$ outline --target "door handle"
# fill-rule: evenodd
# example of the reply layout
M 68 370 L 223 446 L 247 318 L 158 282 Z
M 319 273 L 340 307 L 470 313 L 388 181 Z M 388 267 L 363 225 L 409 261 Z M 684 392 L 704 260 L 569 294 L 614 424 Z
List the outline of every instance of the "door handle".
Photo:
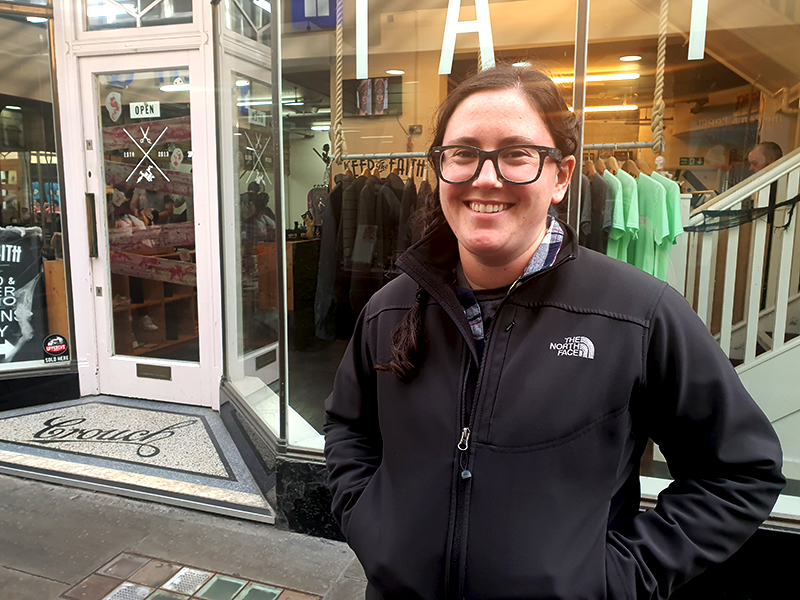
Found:
M 95 193 L 86 192 L 85 194 L 87 217 L 87 222 L 89 249 L 89 256 L 92 258 L 98 258 L 98 246 L 97 225 L 95 201 Z

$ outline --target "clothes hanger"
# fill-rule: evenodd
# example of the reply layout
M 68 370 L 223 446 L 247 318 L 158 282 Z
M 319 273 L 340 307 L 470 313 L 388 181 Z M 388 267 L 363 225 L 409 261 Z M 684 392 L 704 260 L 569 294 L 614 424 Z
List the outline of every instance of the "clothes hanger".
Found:
M 352 179 L 354 176 L 353 171 L 349 168 L 344 171 L 344 173 L 345 175 Z
M 639 168 L 633 160 L 627 159 L 623 165 L 622 169 L 635 178 L 639 176 L 640 172 Z
M 365 167 L 362 173 L 362 176 L 366 177 L 370 177 L 371 176 L 371 172 L 369 168 L 367 167 Z
M 619 164 L 616 158 L 611 156 L 606 159 L 606 166 L 611 170 L 612 174 L 616 175 L 620 168 Z
M 601 158 L 599 158 L 594 161 L 594 165 L 598 173 L 602 176 L 604 173 L 606 169 L 606 165 L 605 161 Z
M 594 163 L 590 160 L 586 160 L 584 164 L 584 172 L 588 177 L 593 178 L 597 174 L 597 170 Z
M 636 163 L 639 170 L 647 175 L 651 175 L 653 171 L 648 162 L 644 158 L 640 157 L 636 159 Z

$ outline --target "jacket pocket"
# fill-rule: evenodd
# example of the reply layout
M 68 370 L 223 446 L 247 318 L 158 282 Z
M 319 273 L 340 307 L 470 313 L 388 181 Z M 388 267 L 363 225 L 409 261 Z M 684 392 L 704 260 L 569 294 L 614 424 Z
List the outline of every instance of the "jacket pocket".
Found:
M 620 419 L 611 418 L 585 434 L 570 438 L 565 443 L 541 448 L 512 448 L 476 443 L 469 503 L 465 584 L 468 598 L 549 598 L 598 600 L 607 596 L 606 534 L 609 516 L 609 504 L 614 486 L 618 457 L 610 440 L 617 438 Z

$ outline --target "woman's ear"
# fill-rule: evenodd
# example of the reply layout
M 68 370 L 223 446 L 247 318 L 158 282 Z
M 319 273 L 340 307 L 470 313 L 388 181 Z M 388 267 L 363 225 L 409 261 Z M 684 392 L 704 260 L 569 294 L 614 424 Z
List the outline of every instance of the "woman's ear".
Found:
M 576 161 L 575 157 L 570 155 L 563 158 L 557 173 L 557 179 L 553 191 L 551 203 L 555 204 L 561 201 L 564 197 L 569 186 L 570 181 L 576 166 Z

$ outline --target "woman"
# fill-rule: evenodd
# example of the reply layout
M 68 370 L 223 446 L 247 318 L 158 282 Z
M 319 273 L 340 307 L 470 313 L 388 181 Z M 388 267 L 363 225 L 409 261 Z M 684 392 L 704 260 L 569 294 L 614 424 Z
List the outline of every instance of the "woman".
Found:
M 375 294 L 361 314 L 327 402 L 326 447 L 334 514 L 368 575 L 367 598 L 664 598 L 694 575 L 731 555 L 767 516 L 784 484 L 778 439 L 700 320 L 675 290 L 632 267 L 578 246 L 575 230 L 547 216 L 548 207 L 562 200 L 575 167 L 579 124 L 548 77 L 530 69 L 500 68 L 482 72 L 454 90 L 439 110 L 436 134 L 429 156 L 440 179 L 427 234 L 397 261 L 404 274 Z M 649 437 L 659 444 L 676 481 L 660 494 L 656 509 L 640 513 L 639 462 Z

